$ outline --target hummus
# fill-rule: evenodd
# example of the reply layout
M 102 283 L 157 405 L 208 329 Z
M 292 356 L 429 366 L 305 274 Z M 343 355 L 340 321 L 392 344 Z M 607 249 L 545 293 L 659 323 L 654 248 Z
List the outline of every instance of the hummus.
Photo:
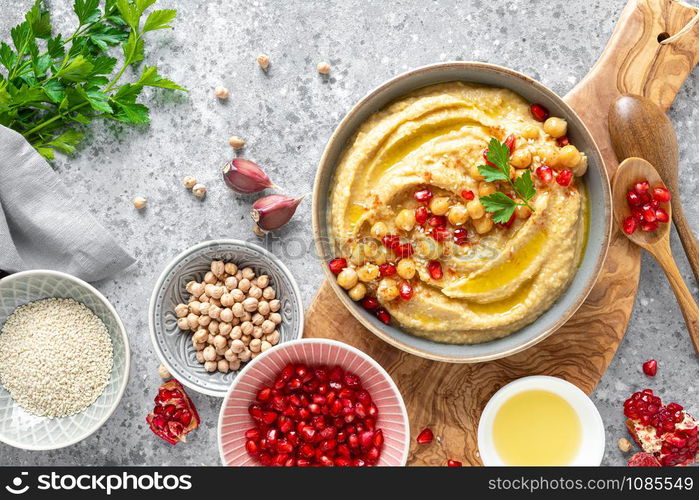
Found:
M 369 118 L 362 126 L 339 162 L 330 198 L 330 229 L 338 259 L 346 269 L 338 275 L 338 283 L 384 321 L 389 320 L 413 334 L 439 342 L 464 344 L 481 343 L 509 335 L 535 320 L 561 296 L 575 274 L 585 240 L 587 205 L 584 186 L 580 178 L 586 171 L 587 158 L 567 141 L 565 120 L 558 118 L 541 119 L 523 98 L 509 90 L 455 82 L 426 87 L 401 99 Z M 477 166 L 484 164 L 484 152 L 491 138 L 514 143 L 510 149 L 511 179 L 515 179 L 528 170 L 537 191 L 526 206 L 519 206 L 508 223 L 493 223 L 491 213 L 485 211 L 480 199 L 498 190 L 515 199 L 517 193 L 508 181 L 485 182 Z

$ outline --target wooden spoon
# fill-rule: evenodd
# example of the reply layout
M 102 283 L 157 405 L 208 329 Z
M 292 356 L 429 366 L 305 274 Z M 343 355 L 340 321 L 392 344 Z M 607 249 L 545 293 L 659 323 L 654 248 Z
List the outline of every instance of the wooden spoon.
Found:
M 619 161 L 632 157 L 644 158 L 654 166 L 673 195 L 671 202 L 672 208 L 672 218 L 696 280 L 699 282 L 699 247 L 686 219 L 680 202 L 678 181 L 679 155 L 677 139 L 672 123 L 664 112 L 652 101 L 639 95 L 622 95 L 611 105 L 609 113 L 609 129 L 613 147 Z
M 645 232 L 638 228 L 632 235 L 626 235 L 630 240 L 650 253 L 658 262 L 666 274 L 680 307 L 696 352 L 699 357 L 699 308 L 681 276 L 671 252 L 669 235 L 670 231 L 670 225 L 666 223 L 660 223 L 658 229 L 653 232 Z M 660 176 L 654 167 L 646 160 L 639 158 L 628 158 L 621 163 L 614 175 L 612 188 L 613 194 L 614 216 L 619 228 L 623 227 L 623 221 L 630 213 L 626 199 L 626 195 L 632 184 L 642 180 L 647 180 L 650 184 L 651 188 L 664 185 Z M 666 211 L 671 212 L 672 207 L 668 205 Z

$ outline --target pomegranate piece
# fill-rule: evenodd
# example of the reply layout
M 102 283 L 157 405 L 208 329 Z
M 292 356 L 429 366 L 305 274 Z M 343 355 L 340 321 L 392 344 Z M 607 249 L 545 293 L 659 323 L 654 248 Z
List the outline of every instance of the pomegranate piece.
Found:
M 436 280 L 440 280 L 443 276 L 442 264 L 438 261 L 433 260 L 428 263 L 428 271 L 432 279 Z
M 398 245 L 393 248 L 394 252 L 401 258 L 405 258 L 409 257 L 413 255 L 414 251 L 412 244 L 408 243 Z
M 176 379 L 171 379 L 162 384 L 159 389 L 158 393 L 154 399 L 155 405 L 153 411 L 145 418 L 151 430 L 159 437 L 175 446 L 178 442 L 186 442 L 185 435 L 197 428 L 200 422 L 200 418 L 196 409 L 180 383 Z
M 429 214 L 429 212 L 426 206 L 423 205 L 419 206 L 415 209 L 415 218 L 417 223 L 421 225 L 425 223 L 427 221 Z
M 397 269 L 395 265 L 391 263 L 385 263 L 381 265 L 380 264 L 379 269 L 380 275 L 383 277 L 393 276 L 397 273 Z
M 430 233 L 431 236 L 435 241 L 440 242 L 448 239 L 451 235 L 450 231 L 446 228 L 442 226 L 438 226 L 433 229 Z
M 437 216 L 433 215 L 427 219 L 427 224 L 432 227 L 445 227 L 447 223 L 447 218 L 444 216 Z
M 645 181 L 640 181 L 633 184 L 632 188 L 634 192 L 641 196 L 648 193 L 650 186 L 648 182 L 644 180 Z
M 571 170 L 566 169 L 561 171 L 560 171 L 556 178 L 556 182 L 560 185 L 565 187 L 569 185 L 573 177 L 573 174 Z
M 487 148 L 483 151 L 482 156 L 486 165 L 497 167 L 496 165 L 488 160 L 489 148 Z
M 671 199 L 671 195 L 669 191 L 664 187 L 660 186 L 653 189 L 652 194 L 653 199 L 663 203 L 668 203 Z
M 656 221 L 664 223 L 668 223 L 670 218 L 668 213 L 662 208 L 657 208 L 655 211 L 655 217 Z
M 347 263 L 346 259 L 342 258 L 337 258 L 330 260 L 328 265 L 330 269 L 333 274 L 338 275 L 343 269 L 347 267 Z
M 465 200 L 470 201 L 474 199 L 475 197 L 475 195 L 472 190 L 465 190 L 463 191 L 462 191 L 461 195 Z
M 627 418 L 626 425 L 635 442 L 648 454 L 652 455 L 660 465 L 667 466 L 690 465 L 699 459 L 699 423 L 693 417 L 683 410 L 682 406 L 676 403 L 664 405 L 659 397 L 655 396 L 652 390 L 646 389 L 632 395 L 624 404 L 624 414 Z
M 378 319 L 382 322 L 387 325 L 390 324 L 391 319 L 391 315 L 390 314 L 386 309 L 382 308 L 381 308 L 377 310 L 375 314 Z
M 403 281 L 399 286 L 399 291 L 400 297 L 404 300 L 410 300 L 413 296 L 413 289 L 409 282 L 405 281 Z
M 341 366 L 322 366 L 310 367 L 303 364 L 288 364 L 278 374 L 273 385 L 264 387 L 257 392 L 256 400 L 250 404 L 248 410 L 256 426 L 245 432 L 245 449 L 250 456 L 264 466 L 350 466 L 373 465 L 378 463 L 384 442 L 383 431 L 375 428 L 378 411 L 370 395 L 362 386 L 360 377 L 353 373 L 345 372 Z M 283 408 L 284 414 L 278 414 Z
M 451 459 L 448 459 L 447 462 L 447 467 L 462 467 L 462 462 Z
M 512 134 L 506 138 L 505 143 L 509 149 L 511 156 L 514 151 L 516 147 L 516 137 Z
M 458 245 L 464 245 L 469 242 L 468 241 L 468 232 L 466 229 L 462 228 L 457 228 L 459 229 L 454 230 L 454 242 Z
M 421 431 L 417 437 L 417 440 L 418 444 L 428 444 L 432 442 L 434 438 L 433 432 L 428 428 L 426 428 Z
M 625 234 L 631 235 L 635 232 L 638 226 L 638 222 L 633 216 L 629 216 L 624 219 L 622 228 Z
M 400 245 L 400 237 L 397 235 L 387 235 L 382 238 L 382 242 L 384 246 L 390 249 L 393 249 Z
M 379 308 L 379 303 L 377 298 L 375 297 L 367 297 L 362 300 L 361 304 L 366 310 L 373 311 Z
M 645 232 L 652 232 L 658 229 L 659 225 L 659 223 L 655 220 L 651 222 L 647 221 L 644 220 L 641 224 L 641 229 Z
M 641 206 L 642 203 L 640 198 L 638 194 L 634 191 L 630 189 L 627 193 L 627 202 L 630 208 L 637 207 Z
M 556 139 L 556 143 L 559 147 L 563 147 L 568 145 L 571 143 L 570 142 L 569 138 L 565 135 Z
M 553 179 L 553 172 L 551 168 L 545 165 L 542 165 L 536 169 L 536 174 L 539 179 L 544 183 L 549 184 Z
M 658 367 L 657 362 L 654 358 L 650 360 L 645 362 L 642 366 L 643 371 L 647 376 L 651 376 L 652 377 L 656 375 Z
M 549 112 L 544 106 L 535 103 L 531 105 L 530 109 L 531 113 L 535 120 L 542 122 L 546 121 L 549 116 Z
M 661 464 L 653 454 L 644 452 L 640 452 L 635 454 L 630 458 L 628 462 L 628 466 L 635 467 L 661 467 Z
M 650 204 L 645 204 L 641 207 L 643 212 L 643 217 L 646 222 L 655 222 L 656 218 L 655 214 L 655 210 L 653 208 Z
M 425 188 L 426 189 L 419 190 L 414 193 L 414 197 L 418 202 L 425 203 L 429 202 L 432 199 L 433 195 L 431 191 L 429 189 Z

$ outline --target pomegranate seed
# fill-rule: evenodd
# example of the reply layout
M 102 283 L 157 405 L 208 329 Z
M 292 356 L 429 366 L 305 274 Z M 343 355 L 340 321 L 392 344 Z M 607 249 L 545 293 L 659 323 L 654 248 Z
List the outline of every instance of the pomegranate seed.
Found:
M 434 216 L 429 217 L 427 221 L 427 224 L 432 227 L 445 227 L 447 223 L 447 218 L 444 216 L 438 216 L 432 215 Z
M 440 262 L 433 260 L 428 263 L 428 271 L 432 279 L 437 280 L 442 279 L 443 275 L 442 266 Z
M 425 203 L 429 202 L 432 198 L 433 196 L 432 192 L 428 189 L 423 189 L 414 193 L 414 198 L 419 202 Z
M 542 165 L 536 169 L 536 174 L 539 179 L 546 184 L 550 183 L 553 179 L 553 172 L 551 168 L 545 165 Z
M 451 235 L 450 231 L 444 227 L 440 226 L 434 228 L 430 233 L 431 236 L 435 241 L 440 242 L 448 239 Z
M 663 187 L 657 187 L 652 190 L 652 195 L 653 199 L 663 203 L 668 203 L 671 199 L 671 194 L 667 188 Z
M 462 462 L 450 459 L 448 459 L 447 464 L 448 467 L 462 467 Z
M 463 245 L 467 243 L 468 241 L 468 232 L 466 229 L 462 228 L 457 228 L 459 229 L 454 230 L 454 242 L 459 245 Z
M 622 228 L 625 234 L 630 235 L 634 233 L 636 231 L 638 223 L 634 217 L 630 216 L 629 216 L 624 219 L 623 224 L 623 228 Z
M 668 223 L 670 218 L 668 213 L 662 208 L 657 208 L 655 211 L 655 217 L 658 222 L 667 223 L 667 221 Z
M 377 298 L 375 297 L 367 297 L 362 300 L 361 305 L 367 310 L 371 311 L 376 310 L 379 306 L 380 305 Z
M 427 221 L 429 214 L 429 212 L 426 206 L 420 205 L 422 206 L 418 206 L 415 210 L 415 218 L 417 223 L 421 225 L 425 223 Z
M 421 431 L 417 437 L 417 442 L 420 444 L 428 444 L 432 442 L 434 438 L 433 432 L 428 428 L 426 428 Z
M 413 294 L 413 289 L 409 282 L 405 281 L 403 281 L 399 286 L 399 291 L 401 298 L 405 300 L 409 300 L 412 298 Z
M 496 167 L 496 165 L 488 160 L 489 148 L 487 148 L 483 151 L 482 156 L 484 160 L 487 165 Z
M 565 135 L 556 139 L 556 143 L 559 147 L 563 147 L 568 145 L 571 143 L 570 142 L 569 138 Z
M 571 170 L 565 169 L 560 172 L 556 178 L 556 181 L 559 185 L 564 186 L 568 186 L 573 178 L 573 174 Z
M 391 318 L 390 314 L 386 309 L 382 308 L 380 308 L 375 313 L 377 318 L 382 322 L 387 325 L 390 324 Z
M 635 207 L 631 209 L 631 215 L 637 222 L 641 222 L 645 220 L 644 219 L 643 210 L 639 207 Z
M 400 237 L 397 235 L 387 235 L 382 238 L 382 242 L 384 246 L 390 249 L 393 249 L 399 245 L 400 245 Z
M 395 265 L 391 263 L 385 263 L 381 265 L 380 264 L 379 269 L 380 275 L 383 277 L 393 276 L 397 273 L 397 269 Z
M 645 232 L 652 232 L 656 230 L 657 230 L 659 223 L 656 221 L 651 222 L 645 221 L 641 223 L 641 229 Z
M 627 192 L 627 202 L 630 208 L 637 207 L 641 206 L 642 203 L 640 199 L 639 195 L 632 190 L 631 190 Z
M 246 450 L 248 454 L 254 457 L 259 453 L 259 448 L 256 442 L 252 441 L 253 440 L 248 440 L 246 443 Z
M 539 104 L 532 104 L 530 108 L 531 113 L 535 120 L 542 122 L 546 121 L 549 116 L 549 111 L 543 106 Z
M 334 258 L 329 263 L 329 268 L 333 274 L 338 275 L 343 269 L 347 267 L 347 263 L 346 259 L 342 258 Z
M 516 218 L 514 211 L 513 213 L 510 217 L 507 222 L 503 223 L 497 223 L 498 226 L 505 228 L 509 228 L 513 225 Z
M 336 457 L 334 461 L 334 465 L 340 467 L 347 467 L 352 465 L 352 463 L 350 459 L 346 457 Z
M 642 365 L 643 371 L 646 375 L 652 377 L 656 375 L 658 367 L 657 362 L 655 359 L 650 359 L 652 360 L 647 361 Z
M 642 208 L 644 220 L 647 222 L 653 222 L 656 220 L 655 211 L 649 204 L 646 204 L 641 207 Z
M 413 256 L 414 250 L 412 244 L 408 243 L 403 244 L 399 245 L 393 249 L 397 255 L 403 258 L 407 258 Z
M 461 195 L 465 200 L 470 201 L 474 199 L 475 197 L 475 195 L 472 190 L 465 190 L 461 192 Z
M 258 401 L 263 402 L 269 400 L 272 394 L 272 389 L 268 387 L 266 387 L 258 391 L 257 398 Z
M 512 134 L 506 138 L 505 143 L 509 149 L 510 150 L 510 154 L 511 156 L 516 147 L 516 137 Z
M 633 188 L 634 191 L 639 195 L 646 194 L 650 188 L 649 183 L 646 181 L 639 181 L 641 182 L 634 183 Z

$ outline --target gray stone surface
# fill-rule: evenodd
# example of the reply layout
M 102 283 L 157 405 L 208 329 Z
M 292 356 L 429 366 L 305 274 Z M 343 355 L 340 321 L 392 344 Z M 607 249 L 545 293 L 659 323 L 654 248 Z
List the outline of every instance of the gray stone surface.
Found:
M 331 131 L 351 105 L 372 88 L 396 74 L 427 63 L 453 59 L 486 61 L 506 65 L 536 78 L 563 95 L 589 70 L 607 41 L 625 1 L 580 0 L 452 1 L 240 1 L 161 0 L 158 5 L 180 9 L 174 30 L 148 36 L 146 64 L 157 63 L 163 73 L 191 90 L 187 96 L 155 91 L 148 95 L 153 114 L 150 127 L 128 127 L 112 123 L 96 123 L 81 151 L 72 158 L 62 157 L 54 163 L 74 192 L 76 203 L 86 204 L 140 261 L 121 276 L 95 284 L 114 304 L 128 328 L 133 355 L 131 380 L 119 409 L 98 433 L 74 447 L 45 453 L 27 452 L 0 445 L 0 463 L 14 465 L 133 464 L 140 465 L 219 464 L 215 427 L 221 400 L 192 394 L 204 422 L 187 444 L 172 447 L 151 435 L 144 420 L 160 380 L 156 372 L 158 364 L 148 336 L 146 308 L 153 283 L 166 263 L 181 250 L 204 239 L 227 237 L 255 240 L 247 213 L 252 198 L 234 195 L 220 182 L 218 168 L 232 155 L 226 139 L 236 133 L 248 141 L 243 155 L 261 163 L 288 194 L 310 193 L 316 165 Z M 649 386 L 699 414 L 699 368 L 672 292 L 656 263 L 644 255 L 640 288 L 629 330 L 611 366 L 592 396 L 605 421 L 608 443 L 604 464 L 623 465 L 626 459 L 614 444 L 624 433 L 621 403 L 632 391 Z M 691 225 L 699 228 L 699 205 L 693 202 L 699 194 L 699 109 L 695 106 L 699 84 L 696 70 L 682 89 L 670 115 L 681 141 L 681 193 Z M 294 219 L 271 245 L 296 275 L 307 306 L 322 278 L 320 266 L 312 256 L 310 202 L 305 200 Z M 9 40 L 9 28 L 19 22 L 31 0 L 0 0 L 0 38 Z M 69 0 L 51 0 L 46 2 L 64 32 L 73 22 Z M 198 201 L 180 185 L 184 174 L 193 174 L 210 188 L 206 200 Z M 695 295 L 698 291 L 675 235 L 673 241 L 681 269 Z M 654 356 L 661 367 L 655 380 L 649 380 L 641 373 L 641 363 Z M 213 98 L 212 87 L 221 84 L 231 89 L 231 98 L 224 104 Z M 136 213 L 129 200 L 137 194 L 150 198 L 147 210 Z M 328 60 L 334 69 L 326 82 L 314 70 L 320 60 Z M 269 54 L 273 64 L 265 75 L 254 61 L 260 52 Z

